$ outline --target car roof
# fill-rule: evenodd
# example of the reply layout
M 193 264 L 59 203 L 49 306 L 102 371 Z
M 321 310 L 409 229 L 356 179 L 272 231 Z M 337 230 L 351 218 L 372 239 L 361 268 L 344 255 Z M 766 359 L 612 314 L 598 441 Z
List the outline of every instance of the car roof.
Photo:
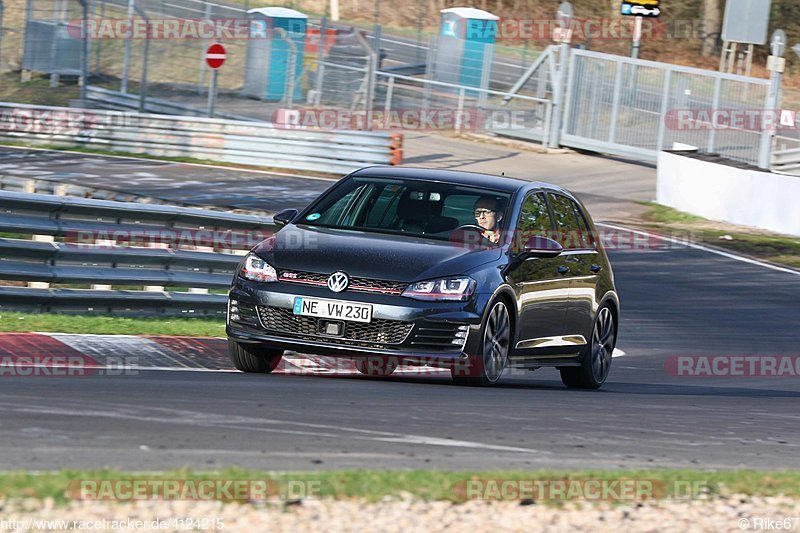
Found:
M 488 188 L 505 192 L 514 192 L 530 186 L 546 188 L 554 190 L 561 190 L 561 188 L 552 184 L 534 181 L 528 181 L 516 178 L 479 173 L 437 169 L 430 169 L 406 167 L 380 166 L 372 166 L 355 171 L 350 176 L 357 177 L 375 177 L 409 179 L 414 179 Z

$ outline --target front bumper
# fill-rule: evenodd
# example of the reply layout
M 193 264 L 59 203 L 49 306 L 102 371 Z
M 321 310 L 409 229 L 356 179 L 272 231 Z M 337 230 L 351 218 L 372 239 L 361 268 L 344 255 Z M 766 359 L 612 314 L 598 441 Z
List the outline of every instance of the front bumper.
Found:
M 392 356 L 402 358 L 404 363 L 435 364 L 466 360 L 470 354 L 478 353 L 480 328 L 483 311 L 490 295 L 475 295 L 467 302 L 425 302 L 394 295 L 352 292 L 333 293 L 324 287 L 279 282 L 259 283 L 237 278 L 229 297 L 229 310 L 226 331 L 229 337 L 237 342 L 258 344 L 270 349 L 292 350 L 298 352 L 356 359 L 373 356 Z M 346 323 L 346 334 L 352 337 L 325 335 L 309 329 L 310 323 L 318 319 L 291 315 L 295 296 L 304 296 L 367 303 L 373 306 L 371 335 L 368 340 L 358 337 L 357 331 L 366 331 L 357 323 Z M 407 325 L 407 335 L 392 336 L 392 342 L 385 342 L 386 338 L 375 332 L 375 327 L 399 327 L 400 323 Z M 270 313 L 280 314 L 280 320 L 274 320 Z M 230 313 L 231 302 L 237 312 Z M 465 336 L 458 336 L 456 332 L 465 332 Z M 282 329 L 274 324 L 284 325 Z

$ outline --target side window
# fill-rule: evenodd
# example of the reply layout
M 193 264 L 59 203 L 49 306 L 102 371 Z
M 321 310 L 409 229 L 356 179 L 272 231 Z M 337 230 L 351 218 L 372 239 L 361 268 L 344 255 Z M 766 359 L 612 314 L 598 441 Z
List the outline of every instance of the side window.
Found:
M 560 194 L 548 193 L 548 199 L 550 203 L 556 228 L 556 238 L 565 249 L 587 248 L 589 245 L 587 241 L 587 237 L 582 230 L 582 225 L 583 221 L 579 219 L 576 210 L 577 207 L 572 200 Z
M 534 193 L 526 197 L 523 203 L 517 225 L 515 240 L 515 245 L 520 247 L 532 237 L 537 236 L 542 236 L 549 237 L 552 233 L 551 221 L 548 212 L 547 204 L 543 193 Z
M 578 219 L 586 247 L 592 248 L 596 248 L 597 246 L 595 237 L 589 228 L 587 220 L 587 216 L 582 210 L 578 204 L 571 200 Z

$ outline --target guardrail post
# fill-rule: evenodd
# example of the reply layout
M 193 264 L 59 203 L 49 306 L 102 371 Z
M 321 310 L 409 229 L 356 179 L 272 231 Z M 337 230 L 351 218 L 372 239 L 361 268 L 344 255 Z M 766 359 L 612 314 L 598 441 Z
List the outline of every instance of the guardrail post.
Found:
M 395 80 L 395 77 L 390 75 L 387 83 L 387 87 L 384 105 L 384 110 L 387 118 L 391 111 L 391 107 L 393 96 Z
M 99 247 L 111 247 L 115 246 L 115 241 L 108 239 L 94 239 L 94 246 Z M 112 290 L 112 284 L 91 284 L 91 290 Z
M 23 192 L 28 193 L 37 193 L 37 181 L 33 179 L 28 179 L 23 185 Z M 51 243 L 54 242 L 54 237 L 50 235 L 41 235 L 35 234 L 31 236 L 31 240 L 35 242 L 47 242 Z M 34 288 L 45 289 L 50 288 L 50 282 L 31 281 L 26 284 L 30 288 Z
M 460 133 L 462 126 L 462 122 L 464 109 L 465 95 L 465 88 L 461 87 L 459 90 L 457 113 L 455 123 L 455 131 Z
M 163 249 L 169 249 L 169 243 L 158 242 L 154 242 L 150 241 L 146 243 L 146 248 Z M 165 292 L 165 286 L 145 285 L 143 288 L 144 291 L 149 292 Z

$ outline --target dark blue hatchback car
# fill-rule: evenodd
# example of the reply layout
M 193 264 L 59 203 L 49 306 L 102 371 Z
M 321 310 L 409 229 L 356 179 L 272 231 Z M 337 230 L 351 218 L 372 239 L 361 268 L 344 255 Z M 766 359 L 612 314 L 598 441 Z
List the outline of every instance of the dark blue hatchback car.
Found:
M 278 365 L 285 350 L 348 358 L 366 375 L 390 375 L 398 365 L 427 365 L 450 368 L 455 382 L 476 385 L 494 384 L 508 367 L 535 369 L 546 366 L 559 368 L 563 382 L 569 387 L 598 388 L 607 380 L 616 341 L 620 306 L 609 261 L 585 207 L 570 193 L 555 185 L 473 173 L 371 166 L 344 177 L 304 210 L 286 210 L 273 217 L 282 229 L 255 247 L 241 262 L 230 292 L 227 327 L 230 355 L 236 367 L 245 372 L 270 372 Z

